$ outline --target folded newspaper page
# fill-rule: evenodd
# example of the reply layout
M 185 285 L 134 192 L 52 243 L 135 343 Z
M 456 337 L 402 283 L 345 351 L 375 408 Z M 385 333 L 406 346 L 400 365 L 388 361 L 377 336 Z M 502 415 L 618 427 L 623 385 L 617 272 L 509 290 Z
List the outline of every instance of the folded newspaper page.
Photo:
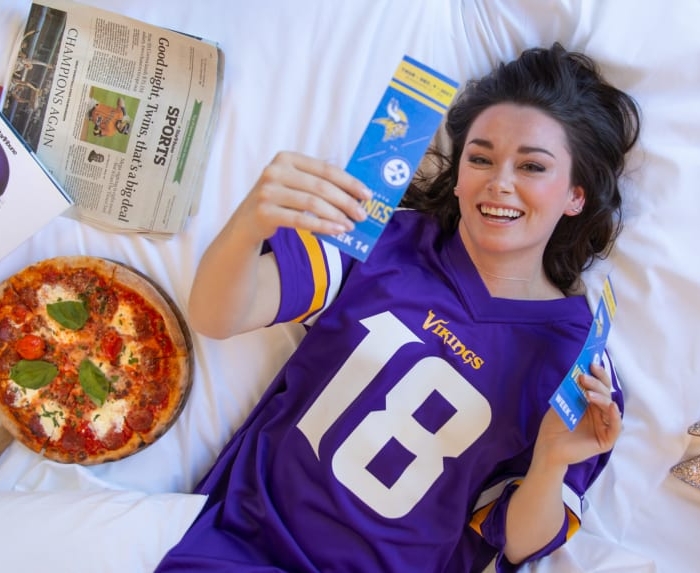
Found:
M 32 4 L 23 32 L 17 42 L 16 59 L 5 82 L 2 104 L 3 113 L 50 173 L 60 183 L 76 204 L 71 213 L 85 222 L 110 231 L 143 233 L 153 236 L 167 237 L 183 229 L 189 215 L 196 213 L 210 139 L 218 107 L 224 56 L 215 43 L 68 0 L 44 0 Z

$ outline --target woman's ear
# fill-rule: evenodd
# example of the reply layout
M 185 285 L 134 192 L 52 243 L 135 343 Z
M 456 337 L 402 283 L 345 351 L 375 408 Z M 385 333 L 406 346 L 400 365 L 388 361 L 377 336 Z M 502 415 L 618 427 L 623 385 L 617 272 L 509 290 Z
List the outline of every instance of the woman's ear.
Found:
M 585 190 L 580 186 L 573 186 L 569 192 L 569 207 L 564 212 L 565 215 L 570 216 L 577 216 L 582 212 L 585 204 Z

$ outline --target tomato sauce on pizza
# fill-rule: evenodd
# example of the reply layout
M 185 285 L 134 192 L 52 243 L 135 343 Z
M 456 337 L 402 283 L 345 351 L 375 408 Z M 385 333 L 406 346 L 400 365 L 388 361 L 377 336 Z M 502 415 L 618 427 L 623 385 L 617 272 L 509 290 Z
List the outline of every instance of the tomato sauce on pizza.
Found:
M 66 463 L 94 464 L 120 459 L 136 452 L 155 441 L 172 425 L 184 406 L 192 381 L 192 345 L 186 325 L 174 304 L 149 278 L 121 264 L 95 257 L 75 256 L 49 259 L 30 265 L 0 284 L 0 423 L 17 439 L 33 450 L 53 460 Z

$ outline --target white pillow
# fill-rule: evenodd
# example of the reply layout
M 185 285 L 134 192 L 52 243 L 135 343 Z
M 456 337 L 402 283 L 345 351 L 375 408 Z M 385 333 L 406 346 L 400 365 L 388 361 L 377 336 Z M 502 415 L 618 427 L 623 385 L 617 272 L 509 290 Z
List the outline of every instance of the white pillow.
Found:
M 35 573 L 40 570 L 55 573 L 144 573 L 153 571 L 162 557 L 183 535 L 203 506 L 207 496 L 192 494 L 149 494 L 133 491 L 104 490 L 100 491 L 28 492 L 0 492 L 1 521 L 11 526 L 4 527 L 0 539 L 0 551 L 3 571 L 15 573 Z

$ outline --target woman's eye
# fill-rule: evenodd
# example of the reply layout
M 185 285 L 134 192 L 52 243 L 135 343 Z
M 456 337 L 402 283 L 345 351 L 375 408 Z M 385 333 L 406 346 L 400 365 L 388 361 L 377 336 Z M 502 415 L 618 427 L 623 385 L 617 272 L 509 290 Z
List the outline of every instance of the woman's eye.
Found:
M 486 158 L 482 156 L 475 155 L 471 155 L 469 156 L 468 157 L 468 162 L 477 165 L 489 165 L 490 161 Z
M 525 163 L 522 167 L 525 171 L 534 172 L 541 172 L 545 171 L 545 167 L 539 164 L 535 163 Z

